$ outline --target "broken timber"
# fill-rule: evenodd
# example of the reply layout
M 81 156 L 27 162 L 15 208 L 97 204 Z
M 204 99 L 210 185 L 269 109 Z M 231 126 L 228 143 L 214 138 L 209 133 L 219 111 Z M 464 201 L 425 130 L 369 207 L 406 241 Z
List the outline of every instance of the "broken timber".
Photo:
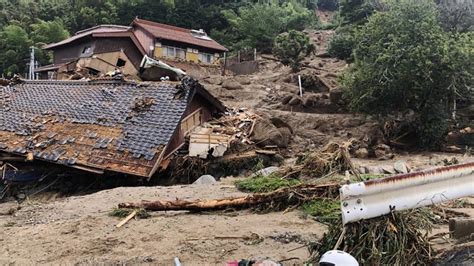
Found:
M 272 192 L 251 194 L 247 196 L 207 200 L 194 200 L 190 201 L 177 199 L 172 201 L 165 200 L 149 201 L 144 201 L 137 203 L 121 203 L 117 206 L 120 208 L 141 208 L 152 211 L 180 211 L 184 210 L 193 211 L 201 211 L 220 210 L 230 208 L 240 209 L 277 201 L 286 201 L 290 200 L 290 196 L 301 201 L 305 201 L 333 194 L 340 188 L 338 184 L 317 185 L 309 184 L 296 185 L 298 186 L 282 188 Z

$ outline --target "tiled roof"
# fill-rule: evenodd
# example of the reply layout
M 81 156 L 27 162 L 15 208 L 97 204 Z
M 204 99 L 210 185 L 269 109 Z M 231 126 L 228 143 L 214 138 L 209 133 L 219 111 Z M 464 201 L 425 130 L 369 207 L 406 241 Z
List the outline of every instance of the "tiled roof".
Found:
M 152 175 L 156 165 L 160 163 L 162 152 L 172 137 L 175 130 L 179 125 L 188 104 L 196 91 L 195 82 L 183 81 L 184 97 L 176 98 L 177 86 L 170 83 L 152 83 L 148 84 L 98 81 L 93 82 L 81 81 L 31 81 L 0 88 L 0 151 L 26 156 L 29 152 L 37 159 L 72 166 L 84 166 L 95 169 L 107 170 L 147 177 Z
M 97 26 L 80 31 L 76 32 L 76 34 L 62 41 L 55 43 L 49 44 L 43 47 L 43 49 L 49 49 L 66 44 L 70 43 L 78 39 L 91 35 L 95 33 L 114 32 L 124 32 L 129 31 L 130 28 L 128 27 L 116 25 L 101 25 Z
M 199 38 L 193 36 L 190 29 L 186 29 L 169 25 L 163 24 L 141 19 L 136 18 L 132 23 L 132 25 L 137 25 L 141 27 L 151 34 L 156 38 L 181 42 L 198 46 L 217 50 L 223 52 L 228 50 L 226 48 L 215 41 L 211 39 L 207 40 Z

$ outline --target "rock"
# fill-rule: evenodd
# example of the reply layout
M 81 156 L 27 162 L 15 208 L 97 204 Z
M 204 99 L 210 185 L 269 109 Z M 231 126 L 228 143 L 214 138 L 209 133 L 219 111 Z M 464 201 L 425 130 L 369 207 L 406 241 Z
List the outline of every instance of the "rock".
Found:
M 232 80 L 224 80 L 226 81 L 222 82 L 222 87 L 229 90 L 239 90 L 243 89 L 243 86 L 237 82 Z
M 385 165 L 381 167 L 384 173 L 394 175 L 392 174 L 396 174 L 396 172 L 393 166 L 389 165 Z
M 319 97 L 315 95 L 311 95 L 303 99 L 303 106 L 307 107 L 311 107 L 315 105 L 319 99 Z
M 253 133 L 250 139 L 256 143 L 260 146 L 272 145 L 276 145 L 279 147 L 287 147 L 289 140 L 287 135 L 284 130 L 280 130 L 268 120 L 262 118 L 257 120 L 256 120 Z M 286 130 L 290 131 L 289 129 Z M 291 131 L 290 134 L 291 137 Z
M 395 171 L 398 173 L 405 174 L 409 172 L 408 168 L 405 162 L 403 161 L 397 161 L 396 163 L 395 161 L 393 168 L 394 166 Z
M 299 105 L 302 103 L 301 98 L 299 96 L 295 96 L 287 103 L 292 106 Z
M 293 97 L 292 95 L 288 95 L 284 97 L 283 96 L 282 103 L 283 104 L 288 104 Z
M 362 167 L 364 166 L 360 167 L 359 166 L 358 170 L 360 174 L 367 174 L 367 170 L 366 167 Z
M 204 175 L 200 177 L 195 181 L 194 180 L 193 184 L 202 185 L 207 185 L 212 184 L 217 182 L 215 178 L 211 175 Z
M 283 148 L 287 148 L 292 137 L 292 133 L 290 128 L 286 127 L 280 127 L 282 128 L 278 128 L 279 132 L 281 133 L 282 137 L 278 143 L 277 144 L 278 147 Z
M 355 156 L 356 158 L 365 159 L 369 157 L 369 153 L 367 149 L 365 148 L 361 148 L 355 151 Z
M 271 166 L 272 167 L 268 167 L 260 170 L 256 172 L 255 173 L 253 176 L 267 176 L 279 170 L 279 167 Z
M 219 85 L 223 84 L 222 83 L 222 78 L 220 77 L 210 77 L 204 80 L 206 81 L 206 82 L 210 84 Z
M 449 231 L 452 232 L 452 236 L 457 239 L 462 239 L 470 237 L 474 232 L 474 219 L 470 218 L 465 219 L 453 218 L 449 220 Z
M 366 169 L 366 173 L 369 174 L 383 174 L 384 172 L 380 167 L 374 166 L 367 166 Z
M 330 91 L 329 96 L 331 103 L 335 104 L 339 104 L 342 100 L 343 91 L 340 89 L 334 89 Z
M 249 78 L 247 77 L 240 77 L 239 79 L 239 83 L 243 85 L 247 85 L 251 84 L 251 82 Z

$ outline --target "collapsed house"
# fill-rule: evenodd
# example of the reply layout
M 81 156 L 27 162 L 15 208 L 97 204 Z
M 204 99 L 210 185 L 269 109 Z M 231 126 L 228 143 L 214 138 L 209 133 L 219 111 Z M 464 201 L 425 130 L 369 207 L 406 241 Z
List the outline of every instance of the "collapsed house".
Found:
M 165 72 L 174 66 L 184 70 L 194 76 L 198 76 L 203 72 L 201 66 L 218 69 L 221 56 L 227 49 L 212 39 L 202 30 L 191 30 L 135 18 L 130 26 L 112 25 L 101 25 L 79 31 L 71 37 L 56 43 L 48 44 L 42 48 L 47 51 L 52 51 L 54 63 L 34 69 L 40 79 L 74 80 L 96 76 L 102 76 L 118 70 L 130 79 L 139 80 L 143 70 L 141 66 L 142 59 L 148 61 L 155 59 L 160 59 L 159 72 Z M 151 61 L 155 69 L 157 69 L 156 61 Z M 146 76 L 145 80 L 151 77 Z
M 160 169 L 166 168 L 171 157 L 185 142 L 185 136 L 202 123 L 209 120 L 217 114 L 225 111 L 225 107 L 196 81 L 186 77 L 182 82 L 138 83 L 112 79 L 103 79 L 88 81 L 21 81 L 17 84 L 0 87 L 0 153 L 26 157 L 27 160 L 39 160 L 67 166 L 97 173 L 114 172 L 149 178 Z
M 100 25 L 80 31 L 73 36 L 57 43 L 46 45 L 43 49 L 53 52 L 53 64 L 40 67 L 34 70 L 39 74 L 40 79 L 67 79 L 72 75 L 79 72 L 81 76 L 76 78 L 77 79 L 100 73 L 106 73 L 120 68 L 123 74 L 137 80 L 141 60 L 146 53 L 133 32 L 131 27 L 115 25 Z

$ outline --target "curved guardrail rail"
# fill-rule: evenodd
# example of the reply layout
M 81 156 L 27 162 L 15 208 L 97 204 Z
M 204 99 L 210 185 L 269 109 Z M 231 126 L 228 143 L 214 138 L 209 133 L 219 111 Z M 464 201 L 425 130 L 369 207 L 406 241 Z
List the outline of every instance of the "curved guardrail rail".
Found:
M 471 162 L 462 164 L 444 167 L 430 169 L 422 171 L 399 175 L 352 184 L 344 185 L 340 188 L 341 207 L 343 224 L 376 217 L 389 213 L 393 210 L 406 210 L 436 204 L 455 199 L 474 195 L 474 162 Z

